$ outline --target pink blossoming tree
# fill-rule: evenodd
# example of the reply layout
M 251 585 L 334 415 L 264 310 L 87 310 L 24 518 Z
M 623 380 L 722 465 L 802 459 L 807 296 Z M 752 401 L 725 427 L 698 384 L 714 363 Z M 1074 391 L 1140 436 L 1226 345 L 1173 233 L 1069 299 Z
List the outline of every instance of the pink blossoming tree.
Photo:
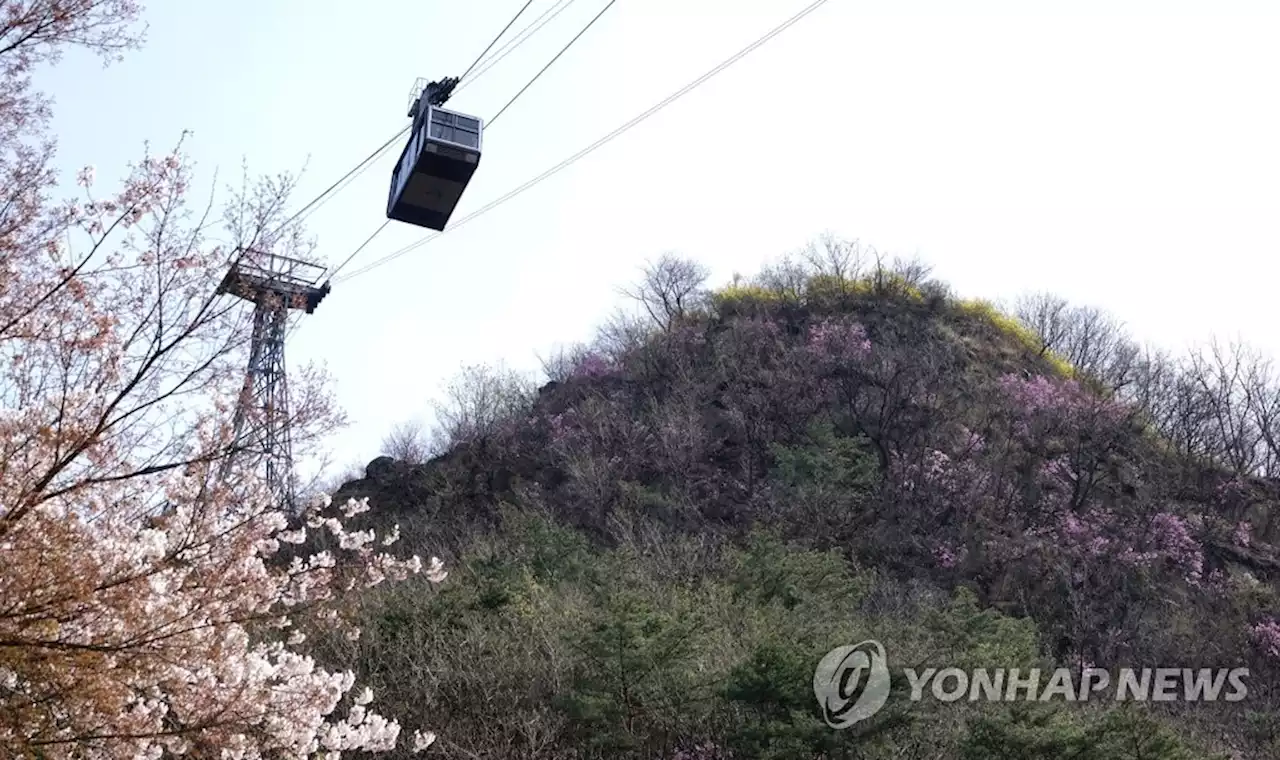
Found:
M 113 57 L 139 42 L 131 28 L 140 8 L 127 0 L 6 0 L 0 3 L 0 399 L 0 744 L 6 756 L 51 758 L 296 757 L 358 749 L 385 750 L 397 744 L 401 728 L 372 711 L 369 691 L 355 692 L 351 673 L 326 672 L 300 650 L 303 628 L 328 621 L 341 626 L 345 594 L 423 571 L 419 558 L 398 559 L 383 552 L 397 537 L 343 527 L 368 504 L 329 505 L 324 499 L 308 508 L 292 528 L 248 467 L 235 466 L 226 478 L 216 476 L 232 447 L 227 424 L 244 367 L 245 308 L 213 293 L 235 250 L 214 245 L 206 211 L 189 203 L 190 171 L 179 154 L 143 157 L 116 193 L 97 194 L 92 170 L 80 173 L 85 199 L 54 206 L 47 101 L 31 87 L 30 72 L 73 44 Z M 222 233 L 266 251 L 300 252 L 301 232 L 280 223 L 290 183 L 275 180 L 234 198 Z M 302 446 L 339 424 L 316 373 L 305 372 L 292 383 L 295 439 Z M 284 560 L 281 544 L 303 544 L 313 531 L 329 535 L 333 551 L 301 552 Z M 433 559 L 423 573 L 432 582 L 444 581 L 444 569 Z M 410 743 L 423 748 L 433 736 L 418 732 Z
M 1249 638 L 1262 654 L 1274 660 L 1280 660 L 1280 622 L 1272 618 L 1267 618 L 1251 626 L 1249 630 Z

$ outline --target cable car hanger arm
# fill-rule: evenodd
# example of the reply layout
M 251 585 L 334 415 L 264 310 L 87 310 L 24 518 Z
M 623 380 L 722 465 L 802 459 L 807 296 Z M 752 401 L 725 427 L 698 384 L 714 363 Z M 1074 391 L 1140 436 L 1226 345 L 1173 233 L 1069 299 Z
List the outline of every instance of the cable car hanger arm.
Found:
M 433 106 L 443 106 L 447 101 L 460 81 L 459 77 L 448 77 L 427 84 L 421 96 L 426 98 L 428 103 Z

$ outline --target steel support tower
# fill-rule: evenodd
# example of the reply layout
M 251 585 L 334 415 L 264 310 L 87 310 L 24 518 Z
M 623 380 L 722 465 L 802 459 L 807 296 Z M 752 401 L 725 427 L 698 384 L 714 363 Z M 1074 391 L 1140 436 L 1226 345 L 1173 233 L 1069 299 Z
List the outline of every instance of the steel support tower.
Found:
M 296 309 L 311 314 L 330 290 L 330 283 L 318 284 L 324 273 L 323 267 L 294 258 L 252 250 L 240 251 L 216 292 L 233 295 L 254 304 L 252 336 L 247 370 L 233 420 L 233 449 L 223 463 L 221 471 L 224 479 L 236 460 L 252 468 L 261 467 L 268 487 L 277 503 L 289 513 L 295 512 L 296 488 L 293 474 L 291 423 L 285 355 L 285 340 L 290 312 Z

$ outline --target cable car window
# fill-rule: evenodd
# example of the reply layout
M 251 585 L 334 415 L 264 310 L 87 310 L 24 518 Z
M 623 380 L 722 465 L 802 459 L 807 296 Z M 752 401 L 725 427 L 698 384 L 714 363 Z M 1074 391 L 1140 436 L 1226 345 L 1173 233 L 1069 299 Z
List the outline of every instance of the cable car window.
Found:
M 453 129 L 438 122 L 433 121 L 431 125 L 431 137 L 437 139 L 451 139 Z
M 459 116 L 457 119 L 457 126 L 460 128 L 473 133 L 479 131 L 479 121 L 476 119 L 463 116 Z

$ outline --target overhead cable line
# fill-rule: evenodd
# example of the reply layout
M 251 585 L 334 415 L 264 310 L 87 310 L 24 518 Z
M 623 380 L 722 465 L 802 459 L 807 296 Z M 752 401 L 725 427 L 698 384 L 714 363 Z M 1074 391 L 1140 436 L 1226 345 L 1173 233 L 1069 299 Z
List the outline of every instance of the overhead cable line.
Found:
M 390 224 L 391 219 L 386 219 L 374 232 L 343 261 L 328 274 L 330 280 L 337 275 L 337 273 L 359 253 L 366 247 Z
M 459 80 L 465 79 L 471 72 L 484 58 L 489 51 L 502 37 L 518 19 L 528 7 L 532 4 L 533 0 L 527 0 L 507 24 L 476 59 L 465 71 L 459 78 Z
M 444 231 L 427 236 L 371 263 L 343 277 L 340 281 L 345 281 L 383 265 L 488 212 L 564 169 L 615 139 L 720 73 L 801 20 L 824 4 L 828 0 L 817 0 L 758 39 L 671 95 L 584 149 L 509 192 L 459 220 Z
M 362 173 L 373 165 L 373 161 L 371 159 L 375 159 L 383 153 L 400 138 L 408 131 L 409 127 L 405 127 L 398 133 L 385 143 L 382 148 L 377 151 L 371 158 L 366 160 L 363 165 L 348 173 L 344 179 L 349 179 L 348 184 Z M 331 279 L 337 271 L 354 257 L 355 253 L 353 253 L 336 268 L 328 271 L 327 274 L 327 278 Z M 380 233 L 389 221 L 387 220 L 361 247 L 357 249 L 356 253 L 371 241 L 373 237 Z M 312 212 L 317 209 L 327 201 L 327 198 L 326 201 L 322 201 L 318 204 L 316 204 Z M 294 216 L 305 218 L 301 211 Z M 342 179 L 336 184 L 342 183 Z M 328 198 L 332 198 L 331 194 Z
M 407 125 L 348 172 L 283 222 L 276 231 L 277 234 L 290 224 L 300 219 L 311 209 L 320 205 L 345 182 L 362 172 L 375 160 L 405 134 L 411 128 Z M 459 80 L 466 77 L 511 27 L 534 1 L 528 0 L 523 5 L 471 65 Z
M 523 44 L 535 34 L 573 4 L 576 0 L 557 0 L 557 2 L 532 21 L 528 26 L 491 55 L 469 78 L 461 82 L 454 90 L 455 94 L 475 82 Z
M 588 22 L 582 30 L 573 38 L 514 96 L 491 118 L 486 123 L 486 127 L 490 126 L 513 104 L 518 100 L 523 93 L 529 89 L 548 68 L 553 64 L 580 38 L 599 20 L 618 0 L 609 0 L 608 4 Z
M 307 218 L 349 185 L 362 174 L 374 165 L 377 159 L 387 152 L 404 133 L 403 129 L 387 141 L 381 148 L 332 186 L 323 200 L 309 204 L 309 212 L 306 207 L 294 215 L 293 220 L 301 221 Z
M 309 210 L 313 211 L 325 202 L 339 186 L 361 173 L 371 165 L 373 161 L 391 146 L 398 139 L 403 135 L 405 130 L 400 131 L 344 175 L 274 229 L 274 231 L 265 237 L 272 238 L 284 231 L 290 224 L 303 218 Z M 257 234 L 249 244 L 238 247 L 233 257 L 229 259 L 228 265 L 233 268 L 253 249 L 258 238 Z
M 345 181 L 365 168 L 404 134 L 405 130 L 401 130 L 339 179 L 308 203 L 283 222 L 277 232 L 281 231 L 290 224 L 297 220 L 313 207 L 319 204 Z
M 579 39 L 606 13 L 618 0 L 610 0 L 603 9 L 599 12 L 545 65 L 534 75 L 516 95 L 503 106 L 495 116 L 486 122 L 486 128 L 492 125 L 493 121 L 504 112 L 544 73 Z M 389 225 L 389 220 L 385 220 L 369 238 L 364 241 L 356 251 L 351 254 L 336 268 L 328 273 L 328 278 L 332 281 L 339 271 L 349 262 Z

